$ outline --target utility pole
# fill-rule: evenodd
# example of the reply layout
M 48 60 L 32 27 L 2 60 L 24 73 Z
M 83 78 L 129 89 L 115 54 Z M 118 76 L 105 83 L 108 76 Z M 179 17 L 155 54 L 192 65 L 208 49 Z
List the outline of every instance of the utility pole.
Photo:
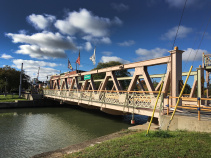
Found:
M 22 85 L 22 78 L 23 68 L 23 64 L 22 62 L 21 70 L 20 79 L 19 92 L 19 99 L 21 97 Z

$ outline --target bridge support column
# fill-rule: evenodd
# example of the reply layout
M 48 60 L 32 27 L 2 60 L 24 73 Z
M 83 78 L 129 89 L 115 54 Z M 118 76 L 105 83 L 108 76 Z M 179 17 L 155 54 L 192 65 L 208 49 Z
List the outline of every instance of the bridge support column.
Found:
M 182 53 L 185 51 L 179 50 L 178 51 L 178 47 L 175 47 L 174 50 L 169 51 L 171 55 L 171 96 L 174 97 L 178 97 L 180 92 L 179 91 L 179 80 L 182 80 Z M 176 98 L 172 98 L 171 103 L 171 105 L 175 106 L 177 101 L 177 99 Z M 179 105 L 180 105 L 183 103 L 180 101 Z
M 201 65 L 198 66 L 200 67 L 195 69 L 197 69 L 197 82 L 198 80 L 197 85 L 198 90 L 197 93 L 197 97 L 201 97 L 200 98 L 204 97 L 204 68 L 201 68 Z

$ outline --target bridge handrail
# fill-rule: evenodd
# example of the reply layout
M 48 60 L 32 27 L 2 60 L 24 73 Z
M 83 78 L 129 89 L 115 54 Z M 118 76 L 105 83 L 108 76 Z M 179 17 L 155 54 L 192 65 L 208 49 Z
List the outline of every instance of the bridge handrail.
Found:
M 117 93 L 119 91 L 116 91 L 116 93 L 110 93 L 115 91 L 101 90 L 94 90 L 96 91 L 90 90 L 82 90 L 72 89 L 71 91 L 69 90 L 59 90 L 45 89 L 44 92 L 44 96 L 49 97 L 53 97 L 64 100 L 69 98 L 70 99 L 84 100 L 94 102 L 99 102 L 103 104 L 110 104 L 123 106 L 125 109 L 126 105 L 127 107 L 140 108 L 153 108 L 157 97 L 157 94 L 149 93 L 144 93 L 141 91 L 139 91 L 138 92 L 142 92 L 142 93 L 128 93 L 128 91 L 122 91 L 127 93 Z M 161 100 L 159 98 L 159 102 L 158 104 L 160 105 Z M 158 109 L 161 107 L 157 106 L 157 110 Z M 135 91 L 133 92 L 137 92 L 138 91 Z
M 73 89 L 43 89 L 46 90 L 50 90 L 65 91 L 80 91 L 84 92 L 82 91 L 91 92 L 103 92 L 118 93 L 122 93 L 120 92 L 125 93 L 155 93 L 155 94 L 160 92 L 158 91 L 126 91 L 122 90 L 118 91 L 110 90 L 87 90 Z M 161 93 L 165 93 L 163 90 Z
M 207 55 L 203 54 L 203 66 L 207 67 L 205 66 L 211 66 L 211 54 L 205 54 Z
M 211 100 L 211 98 L 193 98 L 181 97 L 182 100 L 186 101 L 197 102 L 197 105 L 191 104 L 183 104 L 177 107 L 179 108 L 193 110 L 197 110 L 198 112 L 198 120 L 200 120 L 200 111 L 209 112 L 211 112 L 211 106 L 201 105 L 200 99 L 201 100 L 202 100 L 206 101 Z M 175 106 L 169 105 L 165 105 L 167 106 L 167 116 L 169 113 L 169 108 L 175 108 Z M 167 102 L 169 104 L 169 99 L 174 98 L 178 99 L 180 97 L 176 97 L 168 96 L 167 99 L 168 99 Z

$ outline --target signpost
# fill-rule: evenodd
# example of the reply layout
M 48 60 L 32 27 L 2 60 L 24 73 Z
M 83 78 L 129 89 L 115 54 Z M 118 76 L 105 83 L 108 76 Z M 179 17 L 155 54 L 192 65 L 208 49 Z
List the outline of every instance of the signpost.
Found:
M 84 80 L 88 80 L 91 79 L 91 74 L 87 75 L 85 75 L 84 78 Z

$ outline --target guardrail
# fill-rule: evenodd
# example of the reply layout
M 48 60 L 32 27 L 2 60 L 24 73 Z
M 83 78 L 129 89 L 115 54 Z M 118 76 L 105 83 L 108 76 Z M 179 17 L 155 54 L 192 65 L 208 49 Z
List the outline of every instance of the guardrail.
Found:
M 201 111 L 207 112 L 211 112 L 211 106 L 209 106 L 201 105 L 201 100 L 206 101 L 211 100 L 210 98 L 193 98 L 181 97 L 182 102 L 183 101 L 186 101 L 197 102 L 197 105 L 187 104 L 183 104 L 182 106 L 178 106 L 177 108 L 186 109 L 193 110 L 197 110 L 198 112 L 198 120 L 202 119 L 201 118 L 200 113 L 201 115 Z M 175 108 L 175 106 L 169 105 L 170 100 L 169 102 L 169 100 L 172 98 L 178 98 L 176 99 L 180 98 L 178 97 L 167 96 L 167 106 L 166 104 L 167 110 L 167 115 L 169 115 L 170 108 Z
M 204 67 L 209 66 L 211 66 L 211 54 L 204 55 L 203 53 L 203 63 Z
M 98 90 L 78 90 L 74 89 L 68 90 L 61 90 L 49 89 L 45 89 L 43 90 L 44 96 L 50 97 L 49 96 L 55 97 L 59 97 L 61 100 L 74 99 L 81 100 L 85 100 L 89 102 L 97 102 L 105 104 L 111 104 L 125 107 L 142 108 L 146 108 L 153 109 L 155 104 L 158 93 L 158 91 L 118 91 Z M 155 109 L 160 109 L 161 101 L 161 99 L 159 99 L 157 108 Z

